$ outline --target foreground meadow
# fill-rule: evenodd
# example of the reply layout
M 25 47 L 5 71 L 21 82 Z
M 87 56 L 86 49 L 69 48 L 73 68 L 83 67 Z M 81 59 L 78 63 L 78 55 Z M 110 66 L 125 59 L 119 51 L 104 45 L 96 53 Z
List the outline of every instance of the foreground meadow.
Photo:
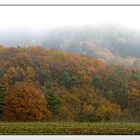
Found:
M 5 122 L 1 122 L 0 125 L 0 134 L 3 135 L 139 135 L 140 133 L 140 123 L 58 123 L 52 122 L 48 123 L 40 122 L 28 122 L 24 123 L 20 122 L 9 122 L 11 123 Z

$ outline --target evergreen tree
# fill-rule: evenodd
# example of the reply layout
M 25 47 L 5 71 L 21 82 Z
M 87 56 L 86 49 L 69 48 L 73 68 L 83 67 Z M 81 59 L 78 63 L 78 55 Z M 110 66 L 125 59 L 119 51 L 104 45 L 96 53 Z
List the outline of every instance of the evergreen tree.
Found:
M 0 86 L 0 120 L 3 116 L 4 108 L 5 105 L 4 100 L 4 88 L 1 84 Z
M 103 81 L 99 75 L 96 75 L 93 79 L 93 83 L 95 87 L 96 88 L 100 90 L 103 90 L 104 86 L 104 85 Z

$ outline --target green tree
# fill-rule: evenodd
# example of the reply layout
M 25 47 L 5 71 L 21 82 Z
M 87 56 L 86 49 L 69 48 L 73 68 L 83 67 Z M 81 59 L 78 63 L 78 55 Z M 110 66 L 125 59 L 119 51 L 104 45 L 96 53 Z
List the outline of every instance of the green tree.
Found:
M 48 105 L 49 110 L 52 112 L 53 112 L 54 116 L 56 114 L 58 110 L 61 103 L 61 101 L 58 95 L 56 95 L 54 91 L 50 90 L 48 90 L 45 95 L 47 99 Z
M 126 108 L 127 106 L 127 101 L 128 91 L 129 93 L 128 88 L 129 81 L 128 80 L 129 78 L 125 70 L 119 67 L 119 68 L 116 69 L 113 74 L 111 74 L 108 78 L 108 84 L 109 86 L 106 92 L 107 92 L 107 96 L 108 96 L 114 101 L 120 104 L 122 109 Z
M 136 80 L 134 81 L 140 80 L 140 73 L 137 71 L 132 71 L 131 76 L 131 80 Z
M 69 74 L 67 71 L 64 71 L 60 79 L 60 85 L 61 85 L 67 88 L 71 88 L 77 84 L 78 82 L 78 78 L 74 75 Z
M 4 93 L 5 89 L 1 84 L 0 87 L 0 120 L 3 116 L 5 103 L 4 102 L 4 96 L 5 98 Z
M 7 68 L 3 67 L 1 68 L 0 69 L 0 78 L 3 76 L 6 70 L 6 69 Z
M 96 88 L 100 90 L 103 90 L 104 86 L 104 84 L 102 78 L 98 75 L 96 75 L 93 79 L 93 84 L 95 87 Z

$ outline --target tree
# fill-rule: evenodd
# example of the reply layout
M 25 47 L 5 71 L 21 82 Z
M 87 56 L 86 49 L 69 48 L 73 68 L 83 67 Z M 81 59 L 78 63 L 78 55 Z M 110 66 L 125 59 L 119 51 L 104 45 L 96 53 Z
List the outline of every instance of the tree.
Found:
M 67 71 L 64 71 L 60 79 L 60 84 L 65 87 L 67 88 L 71 88 L 77 84 L 78 82 L 78 78 L 74 75 L 69 74 Z
M 128 98 L 128 104 L 129 114 L 131 119 L 140 119 L 140 94 L 139 90 L 135 89 L 133 89 L 129 95 Z
M 95 87 L 96 88 L 100 90 L 103 90 L 104 86 L 104 85 L 103 81 L 99 75 L 96 75 L 93 79 L 93 83 Z
M 18 83 L 17 83 L 8 90 L 6 94 L 5 101 L 5 120 L 10 121 L 38 121 L 47 120 L 51 117 L 51 113 L 48 109 L 47 106 L 47 102 L 45 99 L 45 97 L 41 91 L 31 83 L 28 83 L 20 82 Z
M 0 85 L 0 119 L 3 118 L 4 108 L 5 104 L 4 99 L 5 95 L 4 94 L 5 89 L 4 86 Z
M 110 76 L 109 74 L 107 81 L 108 85 L 108 89 L 106 91 L 106 96 L 108 96 L 111 100 L 116 102 L 116 103 L 120 104 L 122 109 L 125 109 L 127 106 L 127 98 L 129 91 L 128 92 L 129 77 L 126 70 L 121 67 L 117 67 L 113 72 L 113 74 L 112 72 Z
M 4 66 L 0 68 L 0 78 L 3 76 L 6 70 L 6 68 Z
M 60 98 L 59 99 L 58 95 L 56 95 L 54 91 L 50 90 L 46 91 L 46 95 L 45 93 L 47 100 L 48 104 L 48 108 L 52 111 L 50 112 L 53 112 L 54 115 L 57 113 L 61 103 Z
M 135 71 L 133 70 L 131 74 L 131 80 L 137 81 L 140 80 L 140 72 L 139 71 Z

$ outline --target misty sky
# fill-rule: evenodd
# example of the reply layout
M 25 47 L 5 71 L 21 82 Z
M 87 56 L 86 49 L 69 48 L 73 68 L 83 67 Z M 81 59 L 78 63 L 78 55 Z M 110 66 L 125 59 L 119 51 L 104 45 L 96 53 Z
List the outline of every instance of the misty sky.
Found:
M 97 7 L 93 6 L 87 7 L 86 6 L 76 7 L 65 6 L 61 7 L 56 6 L 52 7 L 53 6 L 41 7 L 38 6 L 34 7 L 25 7 L 19 6 L 21 7 L 0 7 L 0 19 L 1 17 L 0 24 L 0 31 L 4 30 L 15 29 L 29 29 L 35 31 L 37 31 L 41 29 L 53 27 L 57 27 L 62 26 L 62 27 L 69 26 L 75 26 L 92 25 L 96 25 L 109 23 L 113 23 L 120 24 L 124 26 L 136 29 L 140 29 L 140 20 L 139 16 L 140 12 L 140 7 L 131 7 L 133 6 L 126 7 L 120 6 L 122 7 L 112 6 L 114 7 L 104 6 Z

